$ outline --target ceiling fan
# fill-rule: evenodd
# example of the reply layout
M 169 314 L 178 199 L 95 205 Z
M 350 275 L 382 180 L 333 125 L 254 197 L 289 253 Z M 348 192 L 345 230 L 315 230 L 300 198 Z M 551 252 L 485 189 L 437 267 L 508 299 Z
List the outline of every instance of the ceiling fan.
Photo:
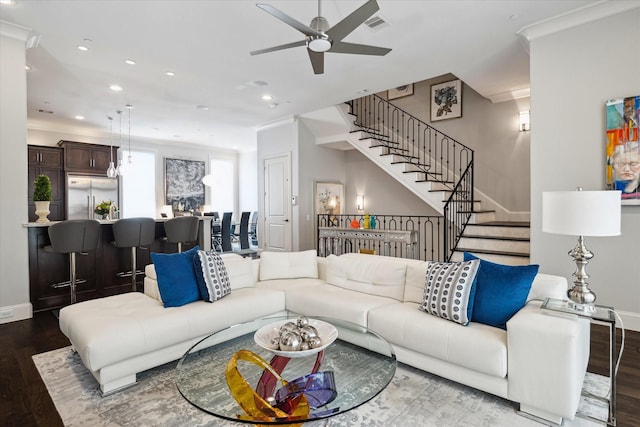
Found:
M 380 9 L 376 0 L 369 0 L 364 4 L 331 28 L 327 20 L 322 16 L 320 0 L 318 0 L 318 16 L 313 19 L 309 26 L 303 24 L 270 5 L 266 4 L 257 4 L 258 7 L 305 35 L 305 39 L 300 41 L 290 43 L 269 48 L 250 52 L 252 56 L 300 46 L 306 46 L 313 69 L 315 74 L 324 74 L 324 52 L 354 54 L 383 56 L 389 53 L 391 49 L 373 46 L 344 42 L 343 39 Z

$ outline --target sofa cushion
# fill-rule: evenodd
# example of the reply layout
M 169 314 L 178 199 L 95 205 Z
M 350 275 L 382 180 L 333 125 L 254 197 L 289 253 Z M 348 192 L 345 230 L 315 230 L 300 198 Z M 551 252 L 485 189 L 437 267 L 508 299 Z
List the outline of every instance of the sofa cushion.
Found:
M 358 292 L 327 284 L 322 285 L 309 286 L 286 290 L 286 304 L 287 310 L 293 313 L 304 314 L 310 317 L 314 316 L 335 318 L 344 320 L 367 327 L 367 316 L 370 309 L 384 305 L 396 303 L 394 299 Z
M 80 355 L 86 367 L 93 371 L 138 356 L 185 342 L 193 344 L 210 334 L 232 326 L 258 318 L 285 314 L 285 297 L 283 292 L 269 289 L 245 288 L 233 292 L 214 304 L 198 301 L 179 307 L 163 308 L 161 303 L 139 292 L 132 292 L 86 301 L 63 308 L 60 313 L 60 327 Z
M 367 294 L 390 298 L 400 301 L 404 298 L 404 290 L 407 267 L 405 263 L 387 259 L 387 257 L 374 256 L 358 254 L 347 254 L 340 256 L 330 255 L 327 259 L 327 283 L 343 288 Z
M 533 281 L 539 269 L 538 265 L 513 266 L 494 263 L 484 260 L 480 260 L 480 266 L 477 274 L 475 298 L 473 308 L 472 321 L 506 329 L 506 322 L 525 305 Z M 470 253 L 464 252 L 464 261 L 480 259 Z
M 197 246 L 187 251 L 180 253 L 167 254 L 159 253 L 151 253 L 151 257 L 156 270 L 159 292 L 165 307 L 177 307 L 200 299 L 200 295 L 193 262 L 193 258 L 197 253 L 200 247 Z
M 426 270 L 424 297 L 420 309 L 425 312 L 466 326 L 471 320 L 475 289 L 474 283 L 479 264 L 478 260 L 471 261 L 446 263 L 440 262 L 429 262 Z
M 279 252 L 265 251 L 260 254 L 260 272 L 259 276 L 261 281 L 277 279 L 284 279 L 308 277 L 311 278 L 318 278 L 317 256 L 315 250 L 309 250 L 300 252 Z
M 368 319 L 368 327 L 382 336 L 393 345 L 401 347 L 459 366 L 496 377 L 503 378 L 507 376 L 507 334 L 504 330 L 479 323 L 471 322 L 468 326 L 464 327 L 456 323 L 434 316 L 429 316 L 419 310 L 419 305 L 415 303 L 395 303 L 370 309 Z
M 428 261 L 409 260 L 413 262 L 407 263 L 405 286 L 403 301 L 406 302 L 412 302 L 420 304 L 423 302 L 425 286 L 425 280 Z
M 230 281 L 231 290 L 234 290 L 249 287 L 255 287 L 258 276 L 257 266 L 259 261 L 255 262 L 249 258 L 246 258 L 236 254 L 221 254 L 222 259 L 224 262 Z
M 220 255 L 213 251 L 205 251 L 199 250 L 193 260 L 201 299 L 208 302 L 214 302 L 224 297 L 229 294 L 231 290 L 229 277 L 223 260 Z

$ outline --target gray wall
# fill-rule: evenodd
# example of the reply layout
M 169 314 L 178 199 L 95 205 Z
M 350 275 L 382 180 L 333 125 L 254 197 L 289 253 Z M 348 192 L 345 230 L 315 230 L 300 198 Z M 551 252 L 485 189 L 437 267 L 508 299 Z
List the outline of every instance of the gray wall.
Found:
M 605 189 L 605 103 L 607 99 L 640 95 L 640 58 L 637 48 L 640 37 L 640 8 L 631 11 L 536 39 L 530 42 L 532 119 L 531 154 L 531 210 L 532 230 L 531 241 L 532 261 L 541 264 L 541 271 L 571 278 L 575 265 L 567 253 L 577 243 L 573 237 L 546 234 L 541 231 L 541 195 L 543 191 L 572 190 L 579 186 L 587 190 Z M 590 277 L 590 286 L 598 296 L 597 303 L 613 306 L 622 313 L 627 327 L 640 331 L 640 245 L 640 206 L 622 206 L 622 236 L 586 238 L 587 246 L 596 254 L 587 267 Z
M 27 155 L 26 132 L 27 111 L 26 102 L 26 77 L 25 64 L 26 59 L 25 42 L 28 31 L 0 21 L 0 94 L 0 172 L 0 259 L 0 308 L 3 312 L 1 323 L 29 318 L 33 315 L 29 295 L 28 256 L 27 241 L 27 229 L 21 226 L 27 221 Z
M 394 104 L 475 151 L 475 186 L 510 212 L 529 212 L 529 146 L 530 132 L 519 132 L 518 127 L 519 112 L 529 110 L 529 97 L 495 104 L 480 95 L 464 83 L 462 88 L 463 104 L 461 118 L 430 122 L 430 97 L 431 85 L 453 80 L 455 76 L 449 74 L 415 83 L 413 95 L 395 99 L 390 102 Z M 378 95 L 386 98 L 386 91 Z
M 346 185 L 345 189 L 346 207 L 346 213 L 356 213 L 356 195 L 364 195 L 365 203 L 365 212 L 377 215 L 391 215 L 395 214 L 406 215 L 438 215 L 436 211 L 393 178 L 357 150 L 346 151 Z

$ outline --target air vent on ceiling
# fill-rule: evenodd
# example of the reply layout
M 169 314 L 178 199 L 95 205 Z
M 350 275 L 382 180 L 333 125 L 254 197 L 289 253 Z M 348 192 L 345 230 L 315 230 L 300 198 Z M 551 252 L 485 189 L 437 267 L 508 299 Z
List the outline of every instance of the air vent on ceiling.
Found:
M 41 113 L 48 114 L 54 114 L 54 112 L 50 110 L 40 109 L 36 110 Z
M 390 25 L 389 22 L 379 15 L 375 15 L 364 22 L 370 29 L 375 30 L 379 30 Z

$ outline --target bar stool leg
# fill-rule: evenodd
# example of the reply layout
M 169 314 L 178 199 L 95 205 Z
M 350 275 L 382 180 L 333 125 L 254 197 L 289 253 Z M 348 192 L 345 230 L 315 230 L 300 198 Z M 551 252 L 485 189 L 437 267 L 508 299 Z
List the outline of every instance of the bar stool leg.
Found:
M 74 252 L 69 253 L 70 259 L 70 274 L 71 278 L 70 287 L 70 294 L 71 304 L 76 303 L 76 253 Z
M 177 245 L 178 249 L 178 253 L 181 253 L 182 251 L 182 249 L 181 242 L 178 242 Z
M 135 246 L 131 248 L 132 262 L 132 291 L 135 292 L 137 291 L 137 268 L 136 249 L 137 249 Z

